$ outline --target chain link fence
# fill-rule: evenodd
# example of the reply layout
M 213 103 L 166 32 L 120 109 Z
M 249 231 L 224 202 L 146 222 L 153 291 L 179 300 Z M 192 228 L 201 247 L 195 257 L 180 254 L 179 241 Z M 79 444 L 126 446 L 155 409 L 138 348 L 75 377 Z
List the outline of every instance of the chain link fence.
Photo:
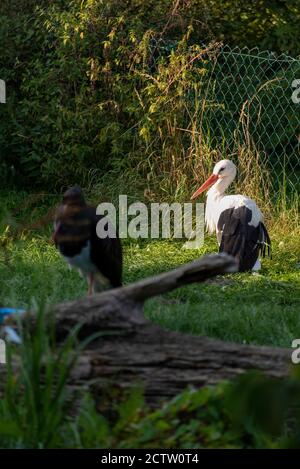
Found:
M 213 131 L 213 137 L 218 145 L 223 145 L 224 141 L 228 150 L 234 153 L 237 144 L 244 144 L 256 149 L 270 171 L 276 193 L 280 187 L 285 185 L 288 192 L 300 187 L 300 163 L 299 159 L 300 137 L 300 103 L 293 88 L 296 79 L 300 77 L 300 61 L 287 56 L 276 56 L 270 52 L 266 52 L 232 49 L 225 47 L 219 53 L 213 70 L 209 96 L 217 105 L 209 110 L 207 117 L 207 123 Z
M 286 55 L 280 55 L 267 51 L 233 48 L 226 46 L 221 46 L 214 56 L 207 57 L 198 65 L 207 69 L 207 74 L 203 81 L 202 96 L 196 96 L 206 103 L 201 120 L 201 127 L 200 132 L 209 136 L 210 145 L 223 155 L 229 157 L 234 158 L 241 146 L 246 147 L 256 152 L 261 162 L 268 170 L 272 184 L 272 194 L 274 198 L 283 188 L 286 194 L 294 194 L 300 190 L 300 59 L 293 58 Z M 176 44 L 159 46 L 159 57 L 167 56 L 172 49 L 176 49 Z

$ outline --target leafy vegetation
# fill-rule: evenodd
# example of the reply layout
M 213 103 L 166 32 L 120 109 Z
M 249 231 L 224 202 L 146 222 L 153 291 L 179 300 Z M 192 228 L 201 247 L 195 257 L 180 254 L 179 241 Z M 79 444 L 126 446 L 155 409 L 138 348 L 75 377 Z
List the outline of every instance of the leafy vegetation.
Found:
M 5 384 L 5 399 L 0 400 L 1 438 L 1 446 L 26 447 L 33 447 L 52 446 L 54 438 L 64 419 L 64 413 L 67 409 L 67 396 L 66 384 L 77 355 L 81 348 L 76 343 L 76 336 L 77 330 L 72 331 L 59 351 L 55 350 L 54 329 L 52 325 L 45 321 L 44 315 L 45 309 L 41 305 L 37 315 L 37 321 L 35 334 L 31 334 L 28 327 L 20 327 L 22 342 L 20 353 L 21 366 L 16 376 L 15 369 L 15 364 L 12 358 L 12 349 L 8 348 L 7 376 Z
M 67 384 L 78 357 L 85 344 L 79 344 L 77 336 L 80 326 L 71 332 L 61 347 L 57 349 L 53 327 L 54 316 L 45 314 L 45 307 L 40 305 L 37 311 L 37 321 L 34 328 L 20 325 L 22 343 L 16 347 L 8 346 L 7 378 L 0 405 L 0 448 L 136 448 L 265 448 L 300 447 L 300 419 L 298 401 L 300 385 L 299 376 L 295 373 L 285 381 L 266 377 L 254 372 L 236 379 L 229 383 L 225 382 L 213 387 L 205 387 L 200 390 L 188 389 L 153 412 L 144 402 L 142 390 L 137 388 L 118 397 L 103 397 L 97 407 L 90 395 L 81 392 L 75 396 Z M 79 405 L 79 411 L 74 412 Z
M 264 259 L 261 273 L 228 275 L 200 285 L 192 285 L 146 302 L 145 314 L 153 321 L 170 329 L 245 343 L 290 347 L 292 339 L 299 337 L 300 276 L 299 203 L 296 182 L 292 191 L 288 181 L 299 174 L 298 120 L 291 103 L 289 83 L 297 77 L 297 62 L 291 61 L 291 67 L 280 69 L 264 55 L 261 74 L 270 78 L 258 89 L 261 79 L 248 56 L 238 60 L 233 56 L 216 64 L 221 41 L 232 47 L 256 47 L 297 57 L 300 53 L 299 0 L 253 2 L 209 0 L 172 1 L 162 0 L 0 0 L 0 76 L 7 84 L 7 103 L 0 106 L 0 183 L 7 189 L 0 193 L 0 305 L 36 309 L 37 325 L 34 332 L 23 326 L 21 347 L 9 347 L 6 383 L 0 402 L 0 446 L 7 448 L 51 447 L 94 448 L 110 447 L 219 448 L 300 447 L 299 376 L 295 373 L 283 382 L 253 373 L 213 388 L 189 389 L 155 411 L 147 407 L 140 389 L 116 399 L 100 396 L 101 404 L 86 394 L 78 396 L 80 410 L 75 414 L 67 382 L 84 343 L 79 343 L 76 328 L 58 350 L 51 323 L 46 322 L 44 313 L 55 303 L 84 296 L 86 282 L 61 259 L 50 240 L 52 211 L 66 186 L 80 183 L 93 202 L 116 201 L 120 193 L 147 201 L 161 200 L 184 201 L 191 193 L 191 182 L 206 177 L 215 160 L 228 155 L 228 142 L 234 142 L 229 156 L 239 162 L 239 176 L 235 188 L 255 197 L 265 212 L 273 243 L 273 259 Z M 206 236 L 205 245 L 197 251 L 183 250 L 180 241 L 124 240 L 125 284 L 166 270 L 218 249 L 215 239 Z M 272 193 L 272 176 L 255 143 L 260 137 L 269 139 L 265 149 L 275 170 L 280 162 L 284 170 L 283 178 Z M 223 102 L 215 91 L 217 85 L 228 91 L 228 99 Z M 241 118 L 242 140 L 235 130 L 235 123 Z M 284 78 L 288 86 L 284 93 L 279 85 Z M 255 99 L 259 105 L 252 110 L 249 106 Z M 277 119 L 282 109 L 286 111 L 283 120 Z M 278 94 L 268 109 L 273 93 Z M 261 116 L 261 107 L 269 110 Z
M 218 51 L 217 41 L 225 39 L 228 44 L 266 47 L 281 52 L 299 54 L 298 2 L 238 2 L 204 1 L 176 2 L 165 0 L 144 2 L 80 0 L 33 1 L 22 0 L 24 8 L 20 8 L 20 1 L 2 0 L 0 11 L 0 40 L 3 52 L 0 59 L 0 77 L 7 82 L 8 103 L 0 108 L 0 139 L 2 176 L 6 182 L 11 178 L 20 186 L 47 187 L 57 191 L 76 182 L 86 187 L 107 186 L 111 180 L 122 179 L 127 187 L 133 179 L 136 187 L 145 189 L 145 197 L 152 200 L 156 196 L 170 194 L 182 199 L 189 191 L 189 181 L 197 177 L 204 177 L 215 159 L 220 157 L 232 135 L 232 125 L 225 120 L 229 109 L 235 109 L 231 101 L 224 103 L 207 93 L 211 82 L 212 89 L 232 82 L 228 91 L 236 107 L 245 96 L 244 82 L 232 78 L 230 61 L 226 66 L 225 83 L 211 78 L 211 69 Z M 269 122 L 261 124 L 277 149 L 272 161 L 276 162 L 287 144 L 297 149 L 297 124 L 289 110 L 283 123 L 275 124 L 278 119 L 278 109 L 286 108 L 286 96 L 278 96 L 277 103 L 267 114 Z M 262 157 L 258 162 L 255 149 L 238 144 L 231 152 L 231 157 L 237 158 L 246 181 L 252 177 L 251 194 L 266 199 L 266 194 L 256 165 L 263 164 Z M 254 94 L 257 71 L 250 66 L 247 70 L 247 96 Z M 223 150 L 212 138 L 222 120 Z M 270 79 L 279 81 L 283 74 L 270 64 Z M 261 98 L 270 102 L 272 89 L 264 88 Z M 239 77 L 245 74 L 244 65 L 240 64 Z M 246 172 L 249 165 L 255 170 Z

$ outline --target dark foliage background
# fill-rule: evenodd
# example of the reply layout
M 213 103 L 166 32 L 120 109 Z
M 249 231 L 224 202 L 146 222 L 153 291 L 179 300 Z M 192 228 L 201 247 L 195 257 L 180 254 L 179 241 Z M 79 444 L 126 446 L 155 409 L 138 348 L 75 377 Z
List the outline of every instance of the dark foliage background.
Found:
M 7 105 L 0 105 L 0 176 L 6 183 L 11 179 L 20 186 L 43 187 L 55 190 L 78 181 L 86 187 L 109 174 L 112 180 L 123 175 L 126 181 L 132 177 L 135 183 L 170 173 L 176 188 L 181 174 L 191 171 L 184 155 L 190 144 L 188 136 L 173 137 L 174 120 L 179 128 L 186 113 L 182 103 L 182 94 L 195 89 L 206 70 L 204 61 L 195 69 L 190 64 L 191 56 L 201 52 L 201 46 L 212 41 L 224 41 L 231 45 L 267 48 L 278 53 L 299 54 L 300 34 L 298 24 L 300 9 L 298 0 L 242 2 L 191 0 L 158 0 L 154 1 L 98 0 L 2 0 L 0 7 L 0 76 L 7 84 Z M 176 44 L 174 55 L 160 69 L 158 48 L 159 44 Z M 179 80 L 173 83 L 172 78 L 183 69 Z

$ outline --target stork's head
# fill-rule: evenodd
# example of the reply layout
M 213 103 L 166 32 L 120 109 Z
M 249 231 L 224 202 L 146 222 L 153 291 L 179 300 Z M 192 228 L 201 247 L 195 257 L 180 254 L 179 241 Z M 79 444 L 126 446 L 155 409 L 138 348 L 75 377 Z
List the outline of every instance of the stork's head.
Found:
M 72 187 L 65 192 L 63 196 L 63 205 L 76 206 L 85 206 L 86 204 L 82 190 L 80 186 L 76 185 L 77 186 Z
M 56 245 L 61 240 L 74 241 L 79 239 L 76 231 L 80 230 L 83 231 L 85 227 L 89 228 L 89 221 L 85 219 L 84 210 L 87 206 L 82 190 L 78 185 L 70 188 L 64 193 L 62 203 L 58 208 L 56 212 L 54 231 L 52 235 L 52 238 Z
M 193 193 L 191 200 L 192 200 L 199 196 L 203 192 L 213 185 L 215 184 L 222 185 L 225 189 L 234 179 L 236 175 L 236 167 L 234 163 L 229 160 L 225 159 L 218 162 L 214 167 L 213 172 L 211 175 L 196 192 Z

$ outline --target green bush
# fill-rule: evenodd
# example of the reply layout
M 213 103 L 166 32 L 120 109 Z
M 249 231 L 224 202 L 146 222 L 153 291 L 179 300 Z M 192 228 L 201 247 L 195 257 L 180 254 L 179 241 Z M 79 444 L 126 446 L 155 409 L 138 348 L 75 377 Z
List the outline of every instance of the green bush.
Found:
M 1 177 L 6 182 L 15 175 L 15 181 L 21 186 L 59 188 L 78 182 L 87 187 L 109 174 L 112 181 L 116 175 L 151 182 L 151 192 L 157 185 L 163 193 L 183 193 L 187 178 L 194 175 L 194 157 L 200 155 L 212 160 L 209 134 L 201 141 L 194 139 L 207 82 L 207 55 L 201 55 L 201 44 L 214 40 L 222 40 L 233 45 L 256 45 L 294 54 L 299 53 L 299 31 L 296 20 L 299 7 L 296 1 L 280 3 L 270 7 L 269 2 L 261 1 L 252 4 L 197 0 L 175 4 L 172 0 L 148 1 L 93 0 L 17 1 L 2 0 L 0 8 L 0 77 L 7 82 L 7 105 L 0 105 L 0 125 Z M 195 127 L 183 132 L 190 124 Z

